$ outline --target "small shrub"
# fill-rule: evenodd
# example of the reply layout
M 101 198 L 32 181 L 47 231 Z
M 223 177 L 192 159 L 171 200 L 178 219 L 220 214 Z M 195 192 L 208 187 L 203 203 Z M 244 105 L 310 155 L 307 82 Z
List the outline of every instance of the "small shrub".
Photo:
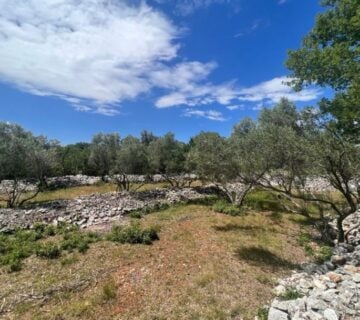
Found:
M 80 242 L 77 248 L 79 249 L 77 250 L 81 253 L 85 253 L 89 248 L 89 244 L 86 242 Z
M 241 209 L 237 206 L 231 204 L 223 200 L 219 200 L 221 201 L 217 201 L 213 206 L 213 210 L 216 212 L 227 214 L 227 215 L 236 216 L 241 214 Z
M 256 280 L 265 285 L 269 285 L 273 286 L 275 284 L 275 280 L 273 278 L 266 275 L 261 275 L 261 274 L 256 277 Z
M 13 259 L 15 260 L 11 260 L 8 264 L 7 270 L 9 273 L 16 272 L 20 271 L 22 268 L 22 264 L 20 259 Z
M 42 244 L 36 251 L 36 255 L 43 258 L 54 259 L 58 258 L 61 254 L 61 250 L 58 245 L 51 243 L 45 243 L 47 244 Z
M 266 320 L 268 319 L 269 309 L 268 307 L 264 306 L 265 307 L 260 307 L 257 312 L 257 316 L 259 320 Z
M 254 191 L 249 193 L 246 197 L 243 204 L 255 210 L 264 210 L 279 211 L 283 211 L 283 207 L 280 200 L 273 194 L 269 192 L 263 191 Z
M 111 232 L 106 236 L 107 240 L 121 243 L 140 244 L 152 244 L 152 242 L 159 239 L 156 229 L 153 227 L 142 229 L 138 223 L 133 223 L 128 226 L 113 226 Z
M 61 248 L 64 250 L 71 251 L 75 249 L 76 249 L 80 252 L 84 253 L 85 252 L 89 249 L 89 244 L 92 243 L 96 242 L 101 238 L 95 233 L 85 233 L 77 231 L 75 232 L 65 232 L 63 237 L 64 239 L 61 244 Z
M 281 295 L 281 298 L 284 300 L 294 300 L 302 297 L 303 295 L 295 289 L 291 289 L 287 288 L 285 292 Z
M 141 219 L 143 217 L 143 213 L 140 211 L 134 211 L 129 213 L 129 217 L 135 219 Z
M 44 235 L 47 236 L 52 236 L 56 235 L 56 227 L 52 225 L 47 225 L 44 231 Z
M 332 255 L 332 248 L 328 246 L 322 246 L 316 254 L 315 257 L 315 259 L 318 263 L 322 263 L 330 259 Z
M 103 287 L 102 288 L 102 295 L 103 299 L 107 301 L 110 300 L 115 299 L 117 295 L 117 289 L 116 285 L 114 281 L 110 281 L 106 283 L 105 283 Z

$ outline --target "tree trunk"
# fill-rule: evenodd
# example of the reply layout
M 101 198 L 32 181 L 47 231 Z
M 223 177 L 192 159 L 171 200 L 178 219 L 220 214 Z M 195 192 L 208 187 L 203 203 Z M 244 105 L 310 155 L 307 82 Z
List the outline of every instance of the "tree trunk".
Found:
M 344 217 L 340 216 L 337 219 L 337 229 L 338 235 L 337 237 L 338 243 L 341 243 L 345 241 L 345 233 L 343 228 L 343 224 L 342 223 L 344 219 Z

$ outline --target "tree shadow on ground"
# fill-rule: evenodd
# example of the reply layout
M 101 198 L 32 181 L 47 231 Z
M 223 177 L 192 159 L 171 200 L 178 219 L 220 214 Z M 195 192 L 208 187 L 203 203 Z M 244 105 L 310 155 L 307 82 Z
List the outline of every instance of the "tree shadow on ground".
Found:
M 265 248 L 253 246 L 248 247 L 243 247 L 239 248 L 235 251 L 235 255 L 239 260 L 246 261 L 248 264 L 266 269 L 274 270 L 279 269 L 285 270 L 298 268 L 299 266 L 279 256 Z
M 250 233 L 252 234 L 261 231 L 266 231 L 266 229 L 260 226 L 252 226 L 240 225 L 233 223 L 228 223 L 224 225 L 219 225 L 211 227 L 216 231 L 225 232 L 237 231 L 241 231 L 246 233 Z

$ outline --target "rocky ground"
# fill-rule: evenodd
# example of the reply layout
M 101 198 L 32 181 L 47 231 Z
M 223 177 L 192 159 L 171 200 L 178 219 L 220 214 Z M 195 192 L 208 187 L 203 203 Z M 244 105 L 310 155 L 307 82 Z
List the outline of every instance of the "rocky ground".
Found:
M 126 213 L 147 208 L 158 207 L 165 203 L 170 204 L 178 202 L 201 198 L 205 197 L 206 189 L 183 188 L 181 189 L 156 189 L 151 191 L 137 192 L 114 192 L 103 194 L 95 194 L 78 198 L 74 200 L 67 200 L 55 201 L 23 209 L 0 209 L 0 232 L 10 232 L 17 228 L 30 228 L 35 222 L 50 223 L 56 223 L 61 222 L 74 223 L 78 225 L 82 228 L 86 228 L 93 225 L 102 224 L 114 221 L 121 221 Z
M 334 248 L 333 254 L 330 260 L 321 265 L 310 264 L 305 266 L 303 272 L 294 271 L 290 277 L 279 281 L 279 285 L 275 289 L 275 293 L 279 296 L 272 303 L 269 311 L 268 320 L 300 320 L 304 319 L 313 320 L 353 320 L 360 319 L 360 231 L 359 227 L 360 219 L 360 211 L 348 217 L 344 222 L 344 230 L 354 229 L 349 233 L 349 244 L 341 243 Z M 303 297 L 291 300 L 285 300 L 281 297 L 287 292 L 295 292 Z

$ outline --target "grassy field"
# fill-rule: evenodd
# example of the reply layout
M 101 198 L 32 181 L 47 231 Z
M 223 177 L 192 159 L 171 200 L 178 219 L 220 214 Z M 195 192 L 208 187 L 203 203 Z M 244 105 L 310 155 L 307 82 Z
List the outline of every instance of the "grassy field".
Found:
M 91 244 L 86 253 L 72 252 L 64 252 L 56 259 L 43 259 L 33 255 L 23 261 L 23 268 L 20 272 L 7 273 L 4 268 L 0 269 L 0 310 L 11 310 L 0 315 L 0 319 L 71 319 L 220 319 L 252 319 L 261 307 L 272 298 L 272 291 L 276 278 L 287 274 L 300 263 L 308 259 L 298 240 L 305 227 L 303 218 L 299 216 L 266 212 L 258 213 L 253 212 L 235 217 L 214 212 L 211 206 L 197 205 L 179 205 L 160 212 L 147 215 L 140 222 L 142 227 L 155 226 L 159 231 L 159 240 L 150 245 L 119 244 L 104 240 Z

